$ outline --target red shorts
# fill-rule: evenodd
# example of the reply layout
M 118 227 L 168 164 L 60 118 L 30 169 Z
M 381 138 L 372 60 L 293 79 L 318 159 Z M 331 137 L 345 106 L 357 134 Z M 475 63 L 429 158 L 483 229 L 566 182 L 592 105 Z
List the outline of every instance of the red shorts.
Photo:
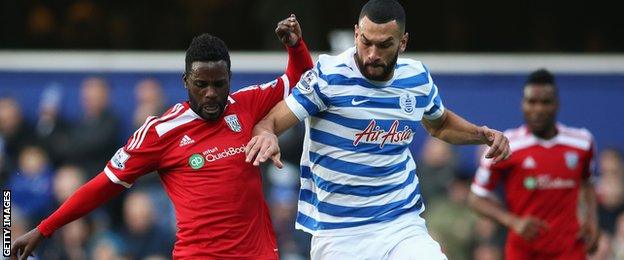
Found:
M 548 254 L 534 251 L 529 249 L 516 247 L 512 246 L 507 243 L 505 247 L 505 259 L 508 260 L 566 260 L 586 260 L 586 253 L 582 245 L 580 246 L 576 246 L 570 250 L 565 251 L 555 254 Z

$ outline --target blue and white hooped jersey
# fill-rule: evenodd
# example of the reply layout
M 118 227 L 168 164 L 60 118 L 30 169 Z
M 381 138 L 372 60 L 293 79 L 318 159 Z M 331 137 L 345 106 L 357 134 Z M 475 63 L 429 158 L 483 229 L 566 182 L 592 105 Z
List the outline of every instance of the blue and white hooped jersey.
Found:
M 306 129 L 301 165 L 301 186 L 296 227 L 315 235 L 337 235 L 354 234 L 369 230 L 379 223 L 389 221 L 412 212 L 417 215 L 424 211 L 415 164 L 409 148 L 413 138 L 413 129 L 420 126 L 421 118 L 434 119 L 439 118 L 444 110 L 438 91 L 427 69 L 421 62 L 408 59 L 398 59 L 393 78 L 386 82 L 373 82 L 364 78 L 358 69 L 353 56 L 355 52 L 354 47 L 336 56 L 321 55 L 315 67 L 304 74 L 291 95 L 286 100 L 286 104 L 301 121 L 305 119 Z

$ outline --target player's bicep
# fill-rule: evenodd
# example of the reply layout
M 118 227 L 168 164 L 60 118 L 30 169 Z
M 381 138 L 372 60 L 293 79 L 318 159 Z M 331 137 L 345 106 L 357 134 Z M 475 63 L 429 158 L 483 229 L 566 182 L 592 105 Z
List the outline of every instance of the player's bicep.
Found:
M 280 134 L 297 124 L 300 120 L 295 114 L 289 107 L 285 101 L 282 101 L 275 106 L 264 119 L 272 122 L 274 127 L 275 133 L 279 135 Z

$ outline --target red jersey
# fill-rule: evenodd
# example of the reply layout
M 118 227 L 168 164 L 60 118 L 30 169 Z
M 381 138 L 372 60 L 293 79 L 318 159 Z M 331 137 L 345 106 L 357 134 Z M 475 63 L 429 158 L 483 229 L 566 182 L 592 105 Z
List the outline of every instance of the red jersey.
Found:
M 242 89 L 230 95 L 222 116 L 216 121 L 205 121 L 190 108 L 188 102 L 177 104 L 160 117 L 150 117 L 117 152 L 108 163 L 104 171 L 111 181 L 129 187 L 140 176 L 157 170 L 166 191 L 174 205 L 177 224 L 176 240 L 173 254 L 173 258 L 200 258 L 277 259 L 279 255 L 267 205 L 263 196 L 260 169 L 245 161 L 244 147 L 251 138 L 254 125 L 264 117 L 272 107 L 284 98 L 289 92 L 288 79 L 285 75 L 272 82 Z
M 512 153 L 508 159 L 495 164 L 488 159 L 483 159 L 474 179 L 471 189 L 477 196 L 487 196 L 496 186 L 501 181 L 503 185 L 506 197 L 506 204 L 510 212 L 519 216 L 531 216 L 545 221 L 550 228 L 532 241 L 527 241 L 510 229 L 507 241 L 508 246 L 530 250 L 536 253 L 550 254 L 573 250 L 583 246 L 577 235 L 580 228 L 577 215 L 580 183 L 591 177 L 593 165 L 593 138 L 588 130 L 568 127 L 557 123 L 558 134 L 550 140 L 543 140 L 533 135 L 526 126 L 506 131 L 505 135 L 509 140 Z

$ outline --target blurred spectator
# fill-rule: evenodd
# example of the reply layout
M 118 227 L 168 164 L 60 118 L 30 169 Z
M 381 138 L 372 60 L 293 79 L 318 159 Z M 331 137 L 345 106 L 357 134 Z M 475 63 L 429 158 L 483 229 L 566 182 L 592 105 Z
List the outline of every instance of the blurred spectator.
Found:
M 155 222 L 157 216 L 154 212 L 154 206 L 149 193 L 142 191 L 135 191 L 128 195 L 124 203 L 123 212 L 125 224 L 126 228 L 121 231 L 125 246 L 127 247 L 126 255 L 132 259 L 142 259 L 146 257 L 155 255 L 170 256 L 173 250 L 173 234 L 166 233 L 156 227 Z
M 616 220 L 617 216 L 624 212 L 624 164 L 621 153 L 614 149 L 606 149 L 600 154 L 599 161 L 599 166 L 600 178 L 597 184 L 596 190 L 599 203 L 598 204 L 598 212 L 599 222 L 601 229 L 612 234 L 614 233 Z
M 109 260 L 124 259 L 123 254 L 125 247 L 123 242 L 121 238 L 115 234 L 111 232 L 104 232 L 99 234 L 94 238 L 91 247 L 90 259 L 97 260 Z
M 16 100 L 10 97 L 0 97 L 0 136 L 3 140 L 4 146 L 4 158 L 3 162 L 4 168 L 3 172 L 13 172 L 17 166 L 17 159 L 19 151 L 27 144 L 34 142 L 32 129 L 23 119 L 21 110 Z
M 27 29 L 26 31 L 28 39 L 29 47 L 42 48 L 46 48 L 55 47 L 56 39 L 56 28 L 57 24 L 54 11 L 49 7 L 40 2 L 34 4 L 29 11 L 27 19 Z
M 448 186 L 446 197 L 440 197 L 428 204 L 430 208 L 425 212 L 429 230 L 435 240 L 439 242 L 449 259 L 470 259 L 470 249 L 473 238 L 474 240 L 473 229 L 478 218 L 467 205 L 467 201 L 470 190 L 470 180 L 455 178 Z
M 300 231 L 296 231 L 294 227 L 294 222 L 297 212 L 297 205 L 299 190 L 299 178 L 300 172 L 298 167 L 294 164 L 287 161 L 283 161 L 284 166 L 281 170 L 267 164 L 265 175 L 271 185 L 268 191 L 268 199 L 273 225 L 275 231 L 281 259 L 287 260 L 306 259 L 309 254 L 309 250 L 310 236 L 306 233 Z
M 11 234 L 11 241 L 15 241 L 15 239 L 29 231 L 31 228 L 31 223 L 28 222 L 27 218 L 25 218 L 20 209 L 14 206 L 11 210 L 11 228 L 10 226 Z
M 62 161 L 62 147 L 67 146 L 69 137 L 68 135 L 69 125 L 59 116 L 59 108 L 62 93 L 59 87 L 54 84 L 44 89 L 42 94 L 39 109 L 39 117 L 36 124 L 35 132 L 39 140 L 51 158 L 53 165 L 58 166 Z
M 61 32 L 61 39 L 63 44 L 70 46 L 81 46 L 81 48 L 93 48 L 99 46 L 107 42 L 106 36 L 105 23 L 104 11 L 95 1 L 87 0 L 81 0 L 79 1 L 73 1 L 68 7 L 65 13 L 65 20 Z
M 55 259 L 70 260 L 77 260 L 88 259 L 87 256 L 89 255 L 87 250 L 92 233 L 92 225 L 88 218 L 80 218 L 59 229 L 59 235 L 55 235 L 51 239 L 42 241 L 44 243 L 39 247 L 38 254 L 41 259 L 51 260 Z
M 136 108 L 133 117 L 133 123 L 134 129 L 138 129 L 145 121 L 148 116 L 159 116 L 165 112 L 165 102 L 162 91 L 162 88 L 160 84 L 157 80 L 149 78 L 141 81 L 135 86 Z
M 109 104 L 108 95 L 109 87 L 107 83 L 103 78 L 92 77 L 84 80 L 81 87 L 81 99 L 84 116 L 80 122 L 71 130 L 71 138 L 68 145 L 64 147 L 64 153 L 68 157 L 68 162 L 82 167 L 90 178 L 102 171 L 106 163 L 113 154 L 118 146 L 119 137 L 117 133 L 118 129 L 118 120 L 109 109 Z
M 502 253 L 501 248 L 493 244 L 487 243 L 482 243 L 477 246 L 473 252 L 473 259 L 476 260 L 501 260 L 502 258 Z
M 593 254 L 588 256 L 588 260 L 609 260 L 613 259 L 613 255 L 612 240 L 611 236 L 609 234 L 602 232 L 599 239 L 597 251 Z
M 86 248 L 90 233 L 89 223 L 83 218 L 70 223 L 61 229 L 63 248 L 64 248 L 67 259 L 85 259 L 87 255 Z
M 430 137 L 426 140 L 422 150 L 420 162 L 417 162 L 418 168 L 418 173 L 421 190 L 425 201 L 433 201 L 440 197 L 445 195 L 447 186 L 449 185 L 457 173 L 457 158 L 452 149 L 451 145 L 438 139 Z
M 81 186 L 83 185 L 85 181 L 84 172 L 80 168 L 70 165 L 66 165 L 57 169 L 53 182 L 54 197 L 59 205 L 61 204 L 72 194 Z
M 38 220 L 48 215 L 53 208 L 54 202 L 53 203 L 52 184 L 53 173 L 49 164 L 47 156 L 44 150 L 37 146 L 26 146 L 19 154 L 18 170 L 11 175 L 8 186 L 12 191 L 12 197 L 14 205 L 22 211 L 26 219 L 31 220 Z
M 612 247 L 614 254 L 614 258 L 617 259 L 624 259 L 624 214 L 620 214 L 617 219 L 615 233 L 613 237 L 613 242 Z

